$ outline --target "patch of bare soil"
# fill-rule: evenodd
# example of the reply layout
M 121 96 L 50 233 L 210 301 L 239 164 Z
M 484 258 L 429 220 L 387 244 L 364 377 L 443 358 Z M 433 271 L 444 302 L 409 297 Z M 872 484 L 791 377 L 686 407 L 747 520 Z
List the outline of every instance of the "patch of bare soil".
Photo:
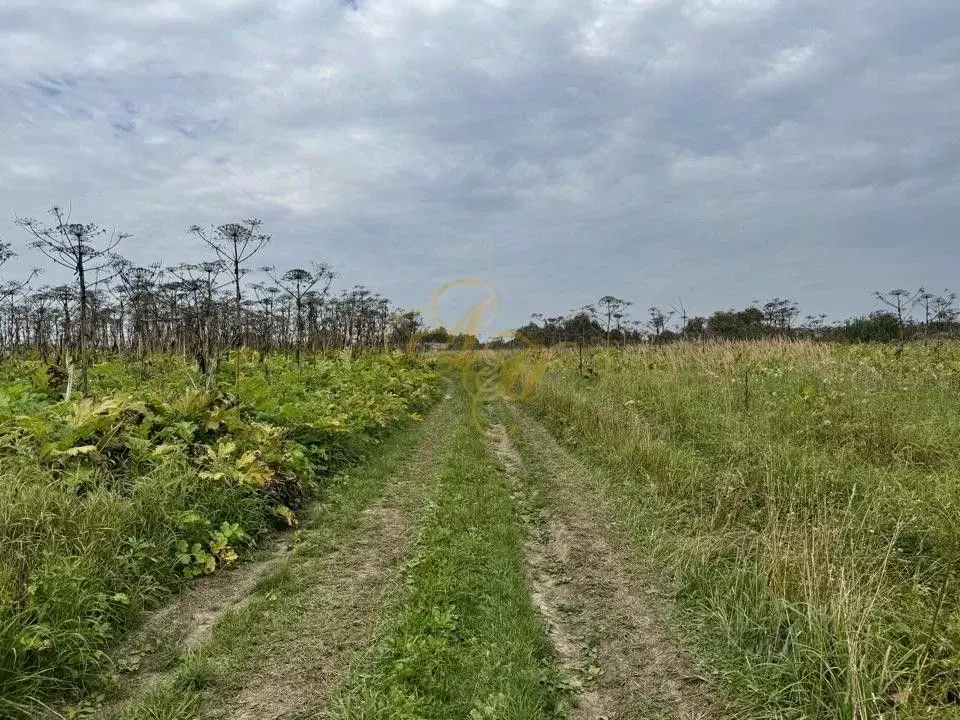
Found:
M 225 716 L 236 720 L 272 720 L 294 716 L 309 708 L 324 704 L 343 681 L 349 658 L 367 645 L 378 618 L 378 611 L 385 603 L 391 572 L 404 558 L 408 544 L 408 530 L 405 515 L 397 508 L 380 505 L 365 511 L 363 522 L 350 543 L 343 545 L 334 552 L 302 568 L 317 575 L 316 592 L 311 594 L 297 619 L 302 629 L 292 639 L 264 658 L 258 674 L 242 691 Z
M 259 581 L 266 575 L 289 550 L 288 538 L 275 539 L 265 550 L 264 558 L 213 576 L 184 591 L 178 602 L 156 614 L 149 624 L 152 627 L 162 627 L 175 633 L 184 649 L 193 650 L 205 640 L 219 621 L 226 613 L 239 610 L 249 601 L 250 594 Z
M 571 711 L 572 720 L 647 718 L 679 718 L 683 720 L 729 717 L 716 705 L 694 666 L 671 635 L 663 619 L 667 616 L 656 586 L 636 568 L 621 532 L 612 525 L 600 501 L 589 489 L 589 471 L 557 444 L 545 429 L 511 408 L 545 471 L 542 489 L 545 503 L 525 548 L 528 561 L 528 577 L 534 604 L 543 617 L 576 705 Z M 494 426 L 490 432 L 492 446 L 519 488 L 532 481 L 524 477 L 524 465 L 502 426 Z
M 365 511 L 363 521 L 348 543 L 329 554 L 300 568 L 317 576 L 315 590 L 305 601 L 296 620 L 301 630 L 281 646 L 273 648 L 262 660 L 258 674 L 243 689 L 224 717 L 234 720 L 273 720 L 297 716 L 306 710 L 324 705 L 343 683 L 351 656 L 367 646 L 389 594 L 391 575 L 405 557 L 409 544 L 409 528 L 405 513 L 398 507 L 379 504 Z

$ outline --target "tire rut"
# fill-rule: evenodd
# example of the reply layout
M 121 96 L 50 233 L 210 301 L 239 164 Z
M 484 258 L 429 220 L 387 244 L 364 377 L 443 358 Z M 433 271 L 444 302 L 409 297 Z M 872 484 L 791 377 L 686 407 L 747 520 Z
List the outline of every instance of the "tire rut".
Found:
M 365 511 L 355 539 L 326 556 L 299 568 L 297 572 L 310 573 L 316 577 L 316 589 L 299 607 L 300 632 L 282 645 L 271 647 L 262 661 L 256 678 L 246 685 L 225 714 L 213 715 L 233 720 L 274 720 L 292 717 L 326 702 L 342 681 L 351 657 L 364 647 L 375 626 L 379 608 L 383 606 L 389 593 L 389 581 L 392 570 L 404 559 L 408 543 L 409 528 L 405 515 L 399 508 L 380 503 Z
M 511 405 L 508 412 L 520 428 L 542 473 L 544 506 L 526 549 L 532 600 L 543 617 L 564 674 L 576 701 L 571 711 L 571 720 L 623 720 L 635 718 L 677 718 L 687 720 L 730 717 L 713 699 L 689 657 L 681 649 L 663 622 L 667 615 L 656 586 L 636 568 L 623 535 L 610 523 L 611 511 L 604 509 L 604 501 L 590 490 L 590 472 L 564 450 L 544 428 Z M 495 451 L 519 487 L 531 484 L 524 462 L 501 425 L 491 427 L 491 441 Z
M 208 717 L 235 720 L 275 720 L 305 717 L 324 707 L 341 690 L 355 658 L 367 649 L 395 590 L 398 573 L 413 544 L 418 516 L 434 471 L 449 436 L 446 410 L 441 406 L 427 419 L 421 439 L 384 495 L 363 512 L 360 523 L 333 552 L 304 563 L 292 571 L 310 575 L 311 592 L 304 593 L 297 614 L 298 628 L 293 635 L 286 633 L 276 642 L 267 644 L 258 664 L 260 671 L 223 710 Z
M 160 608 L 147 613 L 142 623 L 112 654 L 114 664 L 121 672 L 118 676 L 119 697 L 101 708 L 101 716 L 112 717 L 132 706 L 168 677 L 174 657 L 198 648 L 208 639 L 217 623 L 228 614 L 240 610 L 249 600 L 250 594 L 260 580 L 289 555 L 289 534 L 281 534 L 268 540 L 253 559 L 209 576 L 197 578 Z M 48 717 L 61 717 L 59 712 Z

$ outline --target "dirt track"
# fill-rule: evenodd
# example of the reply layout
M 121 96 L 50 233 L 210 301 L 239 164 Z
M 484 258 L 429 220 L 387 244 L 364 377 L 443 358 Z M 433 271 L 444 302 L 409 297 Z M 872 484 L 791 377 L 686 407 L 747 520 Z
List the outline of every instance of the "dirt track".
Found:
M 541 425 L 512 406 L 508 409 L 511 424 L 524 440 L 525 456 L 515 448 L 502 424 L 491 427 L 491 444 L 520 491 L 537 499 L 538 510 L 526 548 L 532 597 L 544 620 L 576 701 L 570 715 L 574 720 L 674 718 L 685 720 L 726 717 L 711 700 L 705 684 L 668 629 L 667 612 L 656 586 L 636 568 L 623 534 L 611 524 L 590 470 L 563 449 Z

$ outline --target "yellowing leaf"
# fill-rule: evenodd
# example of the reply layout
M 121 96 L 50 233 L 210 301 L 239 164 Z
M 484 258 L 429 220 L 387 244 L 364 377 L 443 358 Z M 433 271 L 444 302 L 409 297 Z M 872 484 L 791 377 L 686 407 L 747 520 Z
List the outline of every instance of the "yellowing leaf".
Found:
M 59 454 L 70 457 L 74 457 L 82 455 L 88 455 L 96 453 L 98 449 L 96 445 L 84 445 L 82 446 L 72 447 L 60 452 Z
M 298 525 L 298 521 L 295 515 L 291 509 L 284 505 L 278 505 L 273 508 L 272 512 L 285 521 L 288 527 L 295 527 Z
M 236 462 L 237 467 L 242 469 L 248 467 L 257 461 L 257 455 L 250 451 L 246 451 L 241 456 Z
M 220 536 L 212 540 L 210 544 L 210 549 L 213 554 L 217 554 L 223 551 L 228 545 L 226 539 Z

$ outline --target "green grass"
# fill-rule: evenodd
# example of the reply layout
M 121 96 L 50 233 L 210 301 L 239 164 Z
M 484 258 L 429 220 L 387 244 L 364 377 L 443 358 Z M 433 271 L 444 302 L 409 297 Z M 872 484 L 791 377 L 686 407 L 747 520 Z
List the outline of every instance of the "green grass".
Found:
M 960 562 L 960 411 L 960 349 L 908 347 L 899 359 L 886 348 L 835 348 L 805 343 L 756 342 L 731 345 L 686 345 L 598 352 L 589 357 L 590 377 L 580 377 L 575 356 L 554 355 L 542 380 L 525 395 L 528 405 L 569 445 L 603 469 L 621 521 L 632 530 L 638 548 L 670 582 L 678 602 L 679 617 L 699 655 L 759 717 L 795 718 L 954 717 L 960 692 L 960 591 L 952 577 Z M 503 375 L 512 383 L 534 377 L 542 367 L 529 359 L 523 369 L 511 358 Z
M 32 718 L 44 702 L 87 692 L 101 684 L 112 668 L 107 652 L 145 609 L 153 606 L 197 572 L 231 564 L 231 550 L 244 551 L 266 533 L 285 524 L 278 510 L 297 507 L 306 496 L 319 492 L 330 475 L 369 453 L 390 432 L 436 398 L 437 375 L 401 357 L 373 356 L 352 362 L 323 357 L 310 358 L 300 373 L 287 358 L 276 356 L 265 369 L 250 360 L 245 367 L 243 403 L 224 393 L 205 393 L 195 371 L 175 358 L 152 358 L 144 381 L 138 369 L 118 361 L 104 362 L 92 369 L 93 399 L 58 400 L 40 363 L 12 361 L 0 365 L 0 717 Z M 223 533 L 224 522 L 239 526 Z
M 460 398 L 458 425 L 448 457 L 439 468 L 436 488 L 418 542 L 418 550 L 406 569 L 405 589 L 367 667 L 360 668 L 332 716 L 339 719 L 447 720 L 451 718 L 489 718 L 525 720 L 556 717 L 560 697 L 558 678 L 539 618 L 533 610 L 523 572 L 522 526 L 504 474 L 491 455 L 484 433 Z
M 360 465 L 333 478 L 322 502 L 317 505 L 295 535 L 294 554 L 278 563 L 258 581 L 247 605 L 223 618 L 208 641 L 197 652 L 185 654 L 166 670 L 170 678 L 117 716 L 117 720 L 153 720 L 157 707 L 184 708 L 183 715 L 170 714 L 170 720 L 191 720 L 196 717 L 217 716 L 225 710 L 240 690 L 260 672 L 275 652 L 296 660 L 297 638 L 324 630 L 304 626 L 305 610 L 324 602 L 330 590 L 324 586 L 331 578 L 320 570 L 317 561 L 357 540 L 365 510 L 404 478 L 419 482 L 423 464 L 431 462 L 435 452 L 442 452 L 457 419 L 453 405 L 446 402 L 431 412 L 420 426 L 412 423 L 383 442 L 379 450 Z M 322 638 L 317 634 L 306 649 L 314 654 L 323 654 Z M 411 497 L 404 500 L 416 504 L 423 497 Z

